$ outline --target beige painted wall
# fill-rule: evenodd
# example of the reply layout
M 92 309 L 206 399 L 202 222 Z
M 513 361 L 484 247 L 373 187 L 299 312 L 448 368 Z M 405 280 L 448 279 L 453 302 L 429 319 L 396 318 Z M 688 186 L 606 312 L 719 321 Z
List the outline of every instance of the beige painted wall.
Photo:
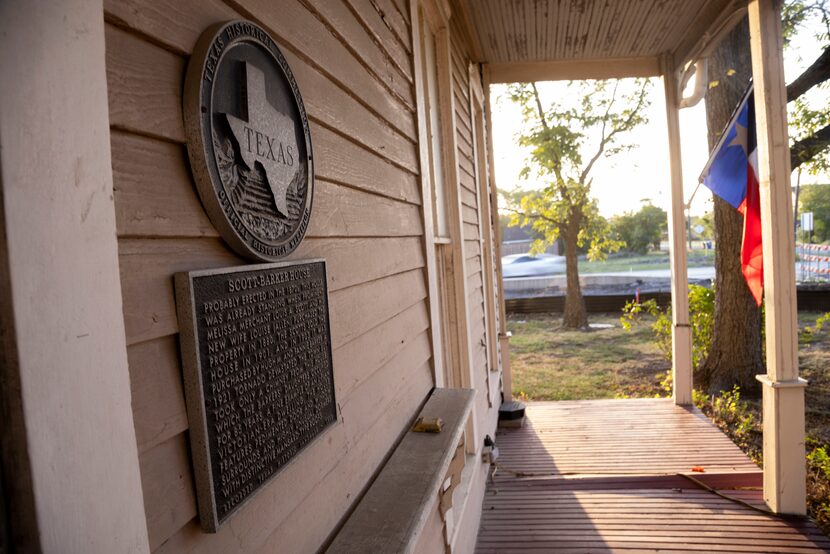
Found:
M 18 469 L 30 475 L 33 513 L 15 540 L 21 550 L 68 553 L 148 551 L 133 422 L 118 268 L 104 60 L 104 31 L 101 2 L 82 0 L 53 1 L 4 1 L 0 6 L 0 152 L 4 233 L 3 299 L 4 383 L 15 382 L 16 390 L 5 389 L 5 401 L 18 407 L 17 417 L 4 423 L 4 432 L 12 423 L 17 444 L 9 444 L 5 433 L 3 448 L 29 454 Z M 13 482 L 19 473 L 5 476 Z
M 359 497 L 433 386 L 431 336 L 420 179 L 419 146 L 413 69 L 411 24 L 407 0 L 298 0 L 225 2 L 218 0 L 104 0 L 108 90 L 118 246 L 134 417 L 150 549 L 165 552 L 287 551 L 312 552 L 322 546 Z M 294 459 L 214 536 L 199 530 L 191 469 L 172 283 L 173 272 L 243 264 L 224 244 L 202 210 L 187 164 L 181 109 L 181 88 L 187 58 L 202 30 L 213 23 L 238 18 L 252 19 L 270 31 L 293 69 L 309 115 L 316 165 L 316 188 L 311 225 L 302 245 L 288 259 L 325 257 L 328 265 L 335 388 L 340 411 L 339 422 Z M 484 332 L 476 188 L 468 176 L 462 176 L 465 239 L 473 250 L 464 262 L 469 277 L 471 339 L 478 345 Z M 476 347 L 475 374 L 480 429 L 494 429 L 496 408 L 487 402 L 486 355 Z M 469 108 L 460 107 L 458 128 L 460 171 L 471 171 Z M 455 93 L 468 95 L 467 54 L 456 51 L 453 62 L 462 85 Z M 464 516 L 477 528 L 476 509 Z M 473 487 L 483 486 L 477 469 Z
M 5 348 L 6 413 L 13 415 L 3 427 L 4 447 L 22 467 L 19 498 L 30 501 L 31 548 L 54 552 L 215 552 L 281 549 L 294 552 L 314 551 L 324 543 L 356 501 L 433 385 L 432 357 L 409 10 L 406 0 L 300 0 L 227 2 L 216 0 L 108 0 L 102 3 L 74 0 L 61 3 L 3 3 L 0 7 L 3 78 L 0 82 L 0 140 L 5 259 L 0 271 Z M 226 247 L 202 210 L 187 166 L 181 110 L 181 87 L 188 55 L 202 30 L 212 23 L 237 18 L 254 19 L 278 40 L 299 82 L 310 118 L 317 164 L 315 210 L 307 238 L 291 258 L 324 257 L 328 260 L 335 381 L 340 414 L 338 423 L 301 454 L 216 535 L 205 535 L 198 528 L 187 436 L 172 279 L 173 272 L 245 263 Z M 483 293 L 479 206 L 472 159 L 467 50 L 451 29 L 454 128 L 463 238 L 468 337 L 474 347 L 470 372 L 477 393 L 477 434 L 493 431 L 497 406 L 488 399 Z M 475 454 L 457 518 L 466 523 L 462 551 L 472 549 L 484 472 Z
M 107 66 L 119 253 L 135 424 L 151 549 L 164 552 L 317 551 L 353 505 L 433 386 L 424 257 L 409 23 L 394 0 L 377 0 L 386 15 L 386 24 L 370 1 L 314 0 L 222 2 L 215 0 L 115 0 L 105 2 Z M 186 422 L 171 274 L 177 271 L 242 264 L 217 235 L 201 206 L 187 165 L 181 108 L 181 88 L 188 55 L 201 32 L 212 23 L 240 18 L 252 19 L 266 28 L 278 42 L 298 82 L 309 115 L 317 173 L 312 220 L 305 240 L 289 259 L 325 257 L 328 265 L 333 361 L 339 422 L 303 451 L 214 535 L 203 534 L 198 526 Z

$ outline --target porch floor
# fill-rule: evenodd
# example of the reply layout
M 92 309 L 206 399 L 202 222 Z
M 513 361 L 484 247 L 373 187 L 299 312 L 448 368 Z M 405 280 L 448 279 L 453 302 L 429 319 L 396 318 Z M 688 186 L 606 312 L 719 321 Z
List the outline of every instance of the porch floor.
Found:
M 527 405 L 525 427 L 499 430 L 496 442 L 500 451 L 497 469 L 485 496 L 476 552 L 480 554 L 535 551 L 786 552 L 830 552 L 830 542 L 809 520 L 776 518 L 714 495 L 676 474 L 688 474 L 730 496 L 763 507 L 761 470 L 698 410 L 678 407 L 669 399 L 534 402 Z M 696 465 L 705 472 L 691 472 Z

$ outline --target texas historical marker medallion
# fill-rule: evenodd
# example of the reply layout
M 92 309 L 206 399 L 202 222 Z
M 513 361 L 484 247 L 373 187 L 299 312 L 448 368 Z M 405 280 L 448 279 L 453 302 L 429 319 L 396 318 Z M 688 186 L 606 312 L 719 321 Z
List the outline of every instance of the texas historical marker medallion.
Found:
M 312 150 L 307 117 L 297 84 L 285 59 L 272 38 L 259 25 L 246 21 L 233 21 L 214 26 L 205 31 L 196 46 L 187 71 L 184 94 L 184 120 L 188 143 L 188 152 L 199 195 L 211 221 L 230 246 L 242 256 L 258 261 L 276 261 L 294 250 L 303 238 L 309 223 L 313 192 Z

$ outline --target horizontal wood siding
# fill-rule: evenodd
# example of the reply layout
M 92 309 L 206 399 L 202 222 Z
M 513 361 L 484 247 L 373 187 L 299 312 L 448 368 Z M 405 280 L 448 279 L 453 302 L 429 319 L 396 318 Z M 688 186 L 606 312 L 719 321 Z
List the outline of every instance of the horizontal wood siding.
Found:
M 314 552 L 323 544 L 359 496 L 433 385 L 422 223 L 410 24 L 406 2 L 397 0 L 105 0 L 107 63 L 112 155 L 122 288 L 136 432 L 151 547 L 161 552 L 229 552 L 252 551 Z M 203 210 L 189 170 L 181 110 L 182 87 L 188 56 L 202 31 L 211 24 L 237 18 L 252 19 L 267 29 L 278 42 L 298 81 L 309 116 L 315 156 L 316 186 L 312 219 L 304 242 L 288 259 L 323 257 L 327 262 L 338 422 L 298 456 L 215 535 L 203 534 L 198 527 L 178 341 L 172 276 L 174 272 L 246 264 L 225 245 Z M 467 196 L 467 223 L 477 223 L 475 195 Z

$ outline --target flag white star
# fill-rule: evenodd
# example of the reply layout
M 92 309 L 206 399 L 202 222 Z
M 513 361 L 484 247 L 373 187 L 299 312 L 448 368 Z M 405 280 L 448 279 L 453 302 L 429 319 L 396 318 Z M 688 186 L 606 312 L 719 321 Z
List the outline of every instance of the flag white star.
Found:
M 736 122 L 736 137 L 726 146 L 740 146 L 745 154 L 743 155 L 748 155 L 747 127 L 743 126 Z

